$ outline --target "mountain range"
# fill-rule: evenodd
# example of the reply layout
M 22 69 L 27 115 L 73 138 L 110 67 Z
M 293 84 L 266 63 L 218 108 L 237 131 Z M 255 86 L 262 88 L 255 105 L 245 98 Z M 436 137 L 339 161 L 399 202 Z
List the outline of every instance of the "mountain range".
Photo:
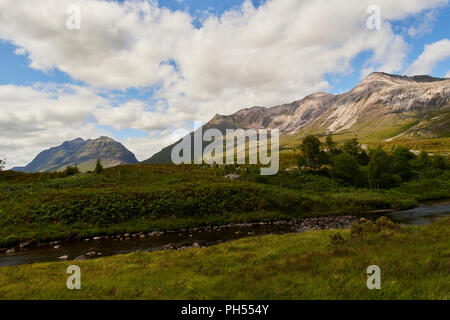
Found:
M 103 137 L 96 139 L 84 140 L 80 138 L 65 142 L 59 146 L 43 151 L 36 156 L 33 161 L 24 167 L 16 167 L 11 170 L 26 172 L 42 172 L 59 171 L 70 165 L 77 165 L 81 171 L 85 171 L 92 170 L 95 166 L 97 159 L 100 159 L 104 167 L 110 167 L 122 164 L 133 164 L 138 162 L 134 154 L 127 149 L 120 143 L 108 137 Z
M 227 116 L 217 114 L 201 129 L 217 128 L 223 133 L 228 129 L 279 129 L 281 136 L 281 145 L 285 147 L 299 146 L 302 138 L 308 134 L 325 135 L 331 132 L 338 141 L 358 137 L 361 142 L 368 142 L 390 140 L 401 138 L 437 138 L 450 136 L 450 79 L 435 78 L 428 76 L 401 76 L 384 73 L 372 73 L 351 90 L 345 93 L 336 95 L 322 92 L 312 94 L 300 100 L 286 104 L 269 108 L 258 106 L 241 110 L 231 115 Z M 171 162 L 171 151 L 178 141 L 145 160 L 144 163 L 166 163 Z
M 323 136 L 331 132 L 337 142 L 356 137 L 363 143 L 386 141 L 394 141 L 398 139 L 414 139 L 450 137 L 450 79 L 435 78 L 428 76 L 401 76 L 384 73 L 372 73 L 349 92 L 335 95 L 321 92 L 312 94 L 300 100 L 270 108 L 257 106 L 240 110 L 232 115 L 215 115 L 201 130 L 216 128 L 225 134 L 225 129 L 280 129 L 280 146 L 287 149 L 298 146 L 305 135 L 312 134 Z M 123 164 L 139 163 L 135 156 L 120 143 L 108 137 L 102 137 L 93 140 L 75 139 L 39 153 L 33 161 L 24 167 L 16 167 L 11 170 L 27 172 L 42 172 L 62 170 L 69 165 L 76 165 L 83 171 L 93 170 L 96 160 L 100 158 L 105 168 Z M 142 163 L 156 164 L 171 162 L 171 150 L 179 141 L 164 148 Z M 204 142 L 204 147 L 209 143 Z

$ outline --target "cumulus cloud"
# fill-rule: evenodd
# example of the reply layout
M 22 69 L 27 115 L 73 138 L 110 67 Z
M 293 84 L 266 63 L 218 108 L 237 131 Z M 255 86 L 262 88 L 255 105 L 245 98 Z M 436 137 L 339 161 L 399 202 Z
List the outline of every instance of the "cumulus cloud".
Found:
M 89 111 L 69 111 L 81 126 L 87 124 L 80 119 L 89 114 L 96 123 L 117 129 L 130 128 L 145 130 L 153 144 L 164 146 L 170 137 L 169 128 L 179 127 L 192 120 L 208 121 L 215 113 L 229 114 L 241 108 L 256 105 L 269 106 L 296 100 L 310 93 L 331 88 L 325 77 L 330 74 L 344 75 L 352 72 L 351 61 L 361 52 L 374 52 L 364 66 L 363 74 L 372 71 L 398 72 L 404 68 L 404 60 L 408 47 L 403 38 L 393 32 L 390 22 L 448 4 L 448 0 L 379 0 L 375 3 L 380 7 L 383 19 L 380 31 L 366 28 L 366 8 L 373 4 L 373 0 L 303 0 L 271 0 L 255 8 L 249 0 L 219 16 L 208 12 L 202 19 L 202 25 L 196 28 L 192 22 L 196 19 L 187 12 L 170 10 L 162 7 L 154 0 L 145 1 L 135 0 L 120 2 L 93 0 L 0 0 L 0 38 L 10 42 L 18 48 L 17 54 L 27 54 L 31 68 L 43 71 L 57 69 L 86 84 L 91 94 L 133 88 L 155 88 L 154 101 L 164 101 L 163 107 L 135 99 L 114 107 L 96 96 L 85 106 Z M 66 26 L 67 8 L 73 5 L 81 7 L 81 30 L 69 30 Z M 129 142 L 136 146 L 145 146 L 144 138 L 133 138 Z M 45 126 L 46 122 L 38 123 L 23 121 L 23 126 Z M 71 98 L 64 91 L 61 96 L 66 99 Z M 34 111 L 30 108 L 28 113 L 37 117 Z M 56 101 L 46 98 L 49 105 Z
M 411 75 L 426 74 L 431 73 L 435 66 L 440 62 L 446 59 L 450 58 L 450 39 L 444 39 L 429 45 L 426 45 L 422 53 L 412 64 L 407 70 L 407 74 Z
M 60 145 L 63 141 L 81 137 L 88 138 L 105 134 L 104 130 L 99 129 L 95 124 L 88 121 L 96 106 L 106 102 L 88 89 L 81 87 L 65 85 L 38 84 L 32 87 L 5 85 L 0 86 L 0 144 L 1 153 L 8 157 L 8 166 L 24 165 L 41 151 L 51 146 Z

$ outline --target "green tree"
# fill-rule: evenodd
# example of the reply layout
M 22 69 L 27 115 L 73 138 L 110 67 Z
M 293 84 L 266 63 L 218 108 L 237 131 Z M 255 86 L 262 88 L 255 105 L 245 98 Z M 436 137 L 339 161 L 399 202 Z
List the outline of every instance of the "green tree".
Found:
M 77 166 L 76 165 L 72 166 L 68 165 L 64 171 L 64 174 L 67 176 L 71 176 L 77 174 L 81 173 L 80 172 Z
M 390 173 L 384 173 L 380 176 L 379 181 L 379 187 L 384 188 L 392 188 L 398 186 L 401 182 L 401 178 L 399 175 Z
M 422 170 L 430 168 L 432 163 L 431 164 L 431 159 L 427 152 L 425 151 L 421 151 L 416 160 L 414 161 L 414 165 L 418 170 Z
M 363 184 L 363 179 L 362 175 L 363 175 L 358 163 L 354 157 L 347 153 L 343 153 L 336 156 L 333 161 L 333 166 L 331 170 L 331 175 L 336 179 L 352 185 L 356 185 L 359 186 Z
M 103 167 L 100 159 L 98 159 L 96 163 L 96 166 L 94 171 L 96 172 L 94 173 L 101 174 L 104 170 L 104 168 Z
M 307 165 L 312 168 L 315 168 L 320 167 L 320 158 L 319 160 L 321 143 L 319 139 L 313 135 L 307 135 L 303 140 L 301 147 L 303 154 L 307 161 Z
M 325 142 L 325 149 L 330 155 L 332 157 L 338 154 L 340 150 L 339 150 L 335 141 L 333 140 L 332 135 L 331 133 L 327 135 Z
M 356 159 L 358 159 L 359 153 L 360 155 L 362 149 L 360 144 L 357 138 L 353 138 L 352 140 L 345 142 L 343 146 L 342 147 L 342 151 L 347 153 L 349 154 Z
M 300 170 L 301 168 L 306 166 L 307 164 L 307 160 L 305 156 L 301 155 L 299 157 L 298 155 L 297 161 L 297 165 Z
M 366 151 L 367 150 L 362 149 L 357 158 L 358 161 L 361 165 L 366 166 L 367 166 L 370 160 L 370 158 Z
M 6 159 L 0 159 L 0 171 L 2 171 L 5 167 L 6 163 Z
M 403 181 L 407 181 L 414 176 L 413 169 L 411 164 L 411 160 L 415 157 L 409 150 L 408 148 L 402 147 L 395 147 L 391 154 L 391 161 L 392 173 L 399 175 Z
M 375 188 L 380 187 L 384 188 L 385 186 L 384 181 L 391 177 L 385 175 L 391 174 L 391 159 L 389 155 L 383 150 L 379 146 L 379 148 L 375 150 L 371 153 L 371 157 L 370 161 L 368 165 L 368 172 L 369 182 L 370 186 Z
M 436 169 L 445 170 L 449 169 L 448 162 L 444 157 L 437 155 L 439 156 L 433 156 L 431 162 L 431 166 Z

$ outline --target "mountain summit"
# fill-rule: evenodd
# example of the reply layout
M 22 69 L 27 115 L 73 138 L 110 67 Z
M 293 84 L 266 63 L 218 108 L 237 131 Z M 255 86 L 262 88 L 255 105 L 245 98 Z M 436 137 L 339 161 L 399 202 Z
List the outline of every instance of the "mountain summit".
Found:
M 77 165 L 83 171 L 92 170 L 95 166 L 96 159 L 100 159 L 105 167 L 109 167 L 121 164 L 133 164 L 138 162 L 134 154 L 127 149 L 120 143 L 108 137 L 103 136 L 97 139 L 83 140 L 81 137 L 70 141 L 66 141 L 59 146 L 43 151 L 37 155 L 31 163 L 24 167 L 18 167 L 11 169 L 16 171 L 31 172 L 45 172 L 62 170 L 69 165 Z
M 410 138 L 429 138 L 446 137 L 450 135 L 450 79 L 435 78 L 423 75 L 410 77 L 377 72 L 369 75 L 350 91 L 342 94 L 335 95 L 321 92 L 312 94 L 300 100 L 286 104 L 269 108 L 258 106 L 241 110 L 229 116 L 216 115 L 202 129 L 217 128 L 223 132 L 227 129 L 280 129 L 281 143 L 285 145 L 298 145 L 303 137 L 308 134 L 324 135 L 330 132 L 344 138 L 357 137 L 366 142 L 392 139 L 401 135 Z M 144 162 L 149 163 L 165 163 L 170 162 L 170 153 L 175 144 L 165 148 Z

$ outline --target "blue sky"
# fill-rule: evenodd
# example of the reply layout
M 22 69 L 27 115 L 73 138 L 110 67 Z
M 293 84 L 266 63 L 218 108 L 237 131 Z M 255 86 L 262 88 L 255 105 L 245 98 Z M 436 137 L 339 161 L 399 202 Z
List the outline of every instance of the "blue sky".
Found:
M 7 154 L 10 164 L 22 165 L 28 162 L 42 149 L 79 136 L 91 139 L 103 133 L 121 141 L 143 160 L 191 128 L 194 121 L 208 121 L 215 113 L 230 114 L 242 108 L 258 105 L 271 106 L 299 99 L 316 91 L 340 93 L 350 90 L 370 71 L 382 71 L 401 74 L 426 73 L 438 77 L 448 76 L 450 65 L 448 42 L 450 26 L 450 6 L 446 0 L 388 2 L 384 0 L 374 1 L 380 5 L 383 21 L 381 31 L 363 31 L 366 18 L 364 1 L 337 2 L 327 8 L 324 1 L 264 0 L 180 0 L 134 1 L 135 7 L 126 7 L 129 1 L 112 1 L 115 11 L 100 1 L 73 0 L 83 9 L 81 30 L 73 32 L 57 25 L 56 21 L 64 23 L 67 13 L 62 1 L 42 0 L 38 6 L 59 7 L 58 16 L 37 18 L 32 9 L 11 0 L 5 0 L 4 16 L 0 18 L 0 107 L 8 110 L 8 117 L 24 128 L 7 144 L 0 145 L 0 155 Z M 137 18 L 153 14 L 158 18 L 144 22 Z M 49 108 L 62 112 L 40 112 Z M 18 101 L 7 101 L 16 96 Z M 52 10 L 42 10 L 43 15 Z M 18 105 L 14 111 L 10 105 Z

